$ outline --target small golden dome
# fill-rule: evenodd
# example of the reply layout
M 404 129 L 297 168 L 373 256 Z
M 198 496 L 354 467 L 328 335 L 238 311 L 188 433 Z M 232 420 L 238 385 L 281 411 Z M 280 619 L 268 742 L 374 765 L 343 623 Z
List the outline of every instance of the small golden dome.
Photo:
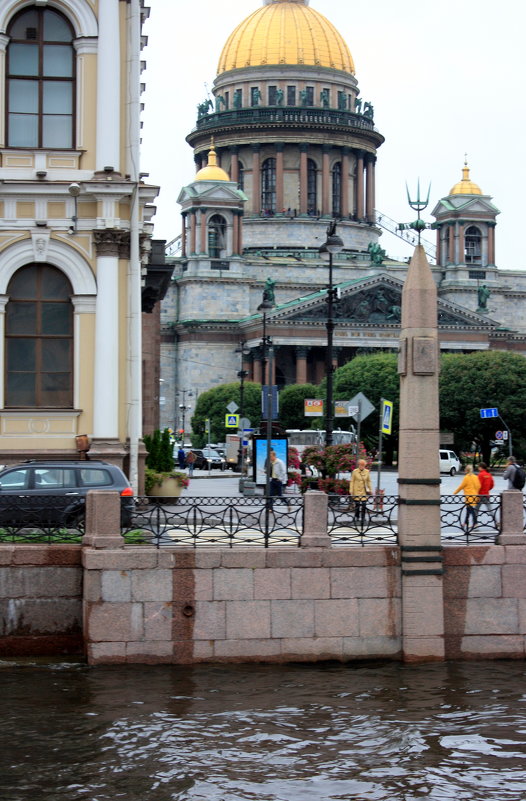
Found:
M 196 174 L 194 181 L 230 181 L 230 178 L 227 172 L 217 165 L 217 159 L 214 147 L 214 142 L 212 137 L 210 152 L 208 154 L 208 162 L 206 167 L 200 169 Z
M 455 184 L 450 191 L 449 195 L 482 195 L 482 191 L 478 185 L 471 181 L 469 174 L 469 168 L 466 161 L 462 170 L 462 180 Z
M 353 74 L 355 70 L 353 59 L 345 41 L 333 25 L 320 13 L 308 7 L 307 0 L 265 0 L 264 6 L 253 13 L 237 26 L 231 34 L 223 48 L 218 65 L 218 74 L 235 69 L 268 65 L 279 65 L 284 64 L 317 66 L 331 68 Z

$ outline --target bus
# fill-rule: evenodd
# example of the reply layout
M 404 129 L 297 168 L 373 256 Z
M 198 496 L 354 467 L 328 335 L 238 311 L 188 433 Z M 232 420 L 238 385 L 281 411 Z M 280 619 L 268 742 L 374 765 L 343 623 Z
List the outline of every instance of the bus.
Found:
M 306 430 L 293 429 L 289 429 L 285 432 L 288 438 L 289 447 L 293 447 L 297 449 L 300 457 L 300 459 L 305 448 L 311 446 L 325 447 L 325 430 L 305 429 Z M 333 430 L 332 445 L 348 444 L 352 444 L 356 443 L 356 433 L 353 425 L 349 431 L 338 429 Z

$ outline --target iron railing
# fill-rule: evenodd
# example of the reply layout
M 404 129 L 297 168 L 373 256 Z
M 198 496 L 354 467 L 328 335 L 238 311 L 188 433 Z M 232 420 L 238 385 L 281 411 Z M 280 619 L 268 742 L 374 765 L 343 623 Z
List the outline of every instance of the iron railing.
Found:
M 398 542 L 397 524 L 398 520 L 398 496 L 391 496 L 371 497 L 362 503 L 353 501 L 349 496 L 331 495 L 329 499 L 328 510 L 328 533 L 333 544 L 348 545 L 390 544 Z
M 441 497 L 441 536 L 442 542 L 449 542 L 458 544 L 493 543 L 500 531 L 501 509 L 501 495 L 487 495 L 483 501 L 477 500 L 477 496 L 468 496 L 448 495 Z
M 79 543 L 84 533 L 84 498 L 76 497 L 73 503 L 70 496 L 43 495 L 37 496 L 9 495 L 0 495 L 0 543 L 45 543 L 50 544 Z
M 126 544 L 152 544 L 157 547 L 169 545 L 192 547 L 203 546 L 221 546 L 230 548 L 241 545 L 284 546 L 299 547 L 304 523 L 303 496 L 286 495 L 279 498 L 266 498 L 262 496 L 205 498 L 185 496 L 176 498 L 136 497 L 130 514 L 130 498 L 123 499 L 123 515 L 128 520 L 122 531 Z M 31 496 L 0 495 L 0 543 L 80 543 L 85 530 L 84 506 L 72 508 L 66 496 Z M 399 498 L 395 496 L 370 497 L 362 507 L 347 496 L 331 495 L 328 500 L 328 521 L 327 532 L 333 545 L 397 544 L 398 540 L 398 514 Z M 495 494 L 472 507 L 461 495 L 441 496 L 440 521 L 442 542 L 455 544 L 494 543 L 500 531 L 501 517 L 501 495 Z M 474 508 L 468 515 L 467 508 Z
M 137 498 L 136 508 L 130 524 L 123 532 L 128 539 L 132 538 L 137 544 L 148 543 L 158 547 L 167 545 L 192 547 L 203 546 L 221 546 L 231 548 L 235 545 L 258 545 L 266 547 L 273 545 L 298 547 L 302 531 L 303 517 L 303 501 L 301 497 L 284 496 L 277 498 L 253 497 L 218 498 L 182 497 L 172 499 L 149 497 Z
M 367 117 L 353 112 L 325 109 L 318 109 L 311 107 L 255 107 L 236 109 L 208 114 L 198 119 L 193 132 L 228 127 L 259 125 L 280 126 L 287 125 L 307 127 L 312 126 L 326 126 L 369 131 L 374 131 L 374 121 Z

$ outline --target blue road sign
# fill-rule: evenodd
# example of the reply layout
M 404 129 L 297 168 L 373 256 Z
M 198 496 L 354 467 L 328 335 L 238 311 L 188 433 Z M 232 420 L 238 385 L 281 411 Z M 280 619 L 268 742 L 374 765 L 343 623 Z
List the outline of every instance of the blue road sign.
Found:
M 489 418 L 498 417 L 498 408 L 486 408 L 484 409 L 480 409 L 480 417 L 483 418 Z

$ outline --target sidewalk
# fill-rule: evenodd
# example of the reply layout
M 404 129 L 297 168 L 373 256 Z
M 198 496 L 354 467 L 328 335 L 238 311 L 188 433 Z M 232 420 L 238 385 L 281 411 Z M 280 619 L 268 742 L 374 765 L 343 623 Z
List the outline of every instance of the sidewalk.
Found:
M 217 470 L 210 470 L 210 476 L 207 470 L 194 470 L 194 475 L 190 479 L 190 483 L 188 487 L 182 490 L 181 496 L 198 497 L 230 497 L 241 496 L 239 489 L 239 480 L 242 474 L 233 472 L 230 470 L 221 471 Z

